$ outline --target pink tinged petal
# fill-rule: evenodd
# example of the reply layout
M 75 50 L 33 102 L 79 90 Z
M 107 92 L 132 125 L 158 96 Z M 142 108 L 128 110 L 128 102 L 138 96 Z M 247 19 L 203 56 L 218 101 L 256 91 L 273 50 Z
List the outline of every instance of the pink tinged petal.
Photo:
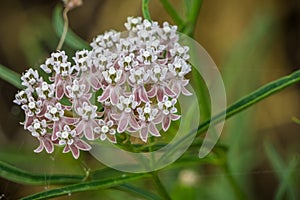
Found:
M 63 150 L 63 153 L 67 153 L 71 150 L 70 149 L 69 145 L 66 145 Z
M 107 86 L 104 90 L 101 96 L 99 97 L 98 98 L 99 103 L 100 102 L 104 102 L 105 101 L 109 98 L 111 91 L 111 87 L 109 86 Z
M 125 75 L 122 75 L 125 73 L 122 73 L 122 74 L 118 83 L 120 85 L 122 85 L 126 80 Z
M 159 131 L 158 131 L 156 126 L 152 123 L 150 123 L 149 128 L 149 130 L 150 134 L 156 137 L 160 136 L 160 135 Z
M 130 117 L 127 116 L 129 115 L 122 115 L 121 119 L 120 120 L 118 125 L 117 132 L 121 133 L 125 131 L 129 123 Z
M 187 95 L 185 96 L 190 96 L 193 94 L 191 92 L 187 90 L 183 85 L 181 89 L 182 94 Z
M 76 127 L 75 130 L 77 134 L 81 134 L 83 131 L 85 127 L 85 123 L 83 120 L 79 122 Z
M 54 123 L 53 128 L 53 132 L 51 137 L 51 141 L 52 139 L 53 141 L 57 139 L 59 137 L 55 134 L 60 131 L 60 127 L 59 123 L 55 122 Z
M 61 99 L 63 97 L 64 93 L 64 85 L 60 83 L 60 85 L 59 83 L 56 87 L 56 97 L 57 99 Z
M 121 117 L 121 115 L 119 114 L 115 114 L 113 113 L 109 116 L 111 116 L 111 118 L 115 120 L 119 120 Z
M 84 141 L 82 140 L 77 140 L 74 144 L 78 149 L 82 150 L 87 151 L 91 150 L 91 146 Z
M 147 142 L 148 134 L 148 127 L 146 126 L 147 127 L 143 127 L 140 131 L 140 137 L 143 142 Z
M 154 86 L 147 92 L 148 96 L 148 97 L 152 98 L 153 97 L 157 94 L 157 88 L 158 87 Z
M 176 97 L 178 97 L 180 93 L 180 85 L 176 83 L 175 83 L 172 88 L 172 89 L 176 95 Z
M 178 120 L 181 116 L 180 115 L 172 114 L 170 115 L 172 120 L 174 121 Z
M 84 131 L 85 135 L 85 137 L 89 140 L 94 140 L 95 139 L 92 126 L 88 125 L 89 126 L 86 126 Z
M 162 127 L 164 131 L 167 131 L 170 125 L 171 121 L 170 116 L 165 116 L 163 119 Z
M 53 144 L 51 140 L 47 138 L 46 138 L 42 140 L 44 146 L 47 153 L 52 153 L 54 150 Z
M 164 92 L 160 86 L 157 91 L 157 100 L 161 102 L 163 101 Z
M 157 117 L 152 120 L 152 121 L 154 124 L 158 124 L 162 122 L 162 117 L 163 119 L 162 114 L 159 114 Z
M 165 93 L 169 96 L 171 97 L 175 97 L 177 95 L 167 86 L 165 86 L 164 89 Z
M 129 125 L 134 129 L 139 129 L 140 127 L 134 116 L 131 116 L 130 118 Z
M 79 149 L 74 145 L 70 145 L 70 147 L 72 154 L 75 159 L 79 159 L 78 158 L 80 154 Z
M 185 86 L 189 83 L 189 80 L 182 80 L 181 83 L 184 87 Z
M 99 80 L 94 76 L 91 78 L 91 85 L 94 89 L 98 90 L 101 86 L 101 84 Z
M 115 135 L 107 134 L 107 139 L 112 143 L 116 143 L 117 141 Z
M 43 116 L 46 112 L 47 110 L 47 104 L 44 102 L 46 101 L 43 102 L 44 104 L 41 110 L 37 115 L 39 117 Z
M 64 116 L 63 120 L 65 124 L 69 125 L 73 125 L 77 123 L 78 123 L 79 119 L 79 118 L 65 117 Z
M 44 149 L 44 145 L 40 139 L 39 142 L 40 143 L 38 147 L 34 150 L 35 153 L 39 153 Z
M 144 87 L 141 87 L 139 91 L 139 98 L 144 102 L 149 102 L 149 100 L 146 92 Z
M 138 89 L 135 89 L 133 92 L 134 96 L 134 100 L 139 103 L 141 102 L 141 100 L 139 96 L 139 92 Z
M 27 115 L 24 123 L 24 129 L 26 129 L 31 125 L 33 121 L 33 117 L 29 117 Z
M 116 88 L 112 88 L 110 92 L 110 98 L 112 105 L 116 105 L 118 102 L 119 98 L 117 93 Z

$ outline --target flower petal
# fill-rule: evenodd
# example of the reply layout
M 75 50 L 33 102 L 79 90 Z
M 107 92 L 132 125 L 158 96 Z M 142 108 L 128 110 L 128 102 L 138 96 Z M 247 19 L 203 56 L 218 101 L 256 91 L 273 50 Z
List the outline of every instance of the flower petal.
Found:
M 151 98 L 154 97 L 157 93 L 157 86 L 154 85 L 147 93 L 149 95 L 147 96 Z
M 85 137 L 89 140 L 94 140 L 95 139 L 92 126 L 88 125 L 84 128 L 86 129 L 84 131 Z
M 39 142 L 40 143 L 38 147 L 34 150 L 35 153 L 39 153 L 44 149 L 44 145 L 40 139 Z
M 156 137 L 160 136 L 160 134 L 156 126 L 152 123 L 150 123 L 149 128 L 149 130 L 150 134 Z
M 81 134 L 83 131 L 85 127 L 85 123 L 82 119 L 77 125 L 75 129 L 75 130 L 77 134 Z
M 74 145 L 70 145 L 70 147 L 72 154 L 75 159 L 79 159 L 78 158 L 80 154 L 79 149 Z
M 164 93 L 163 89 L 160 87 L 159 87 L 157 91 L 157 100 L 161 102 L 163 101 Z
M 42 140 L 43 144 L 47 153 L 52 153 L 54 150 L 53 144 L 51 140 L 49 138 L 45 138 L 43 139 Z
M 100 102 L 104 102 L 105 101 L 109 98 L 111 90 L 111 87 L 109 86 L 107 86 L 104 90 L 101 96 L 98 97 L 98 101 Z
M 149 102 L 149 100 L 146 92 L 144 87 L 142 86 L 139 91 L 139 98 L 144 102 Z
M 82 150 L 87 151 L 91 150 L 91 146 L 84 141 L 79 139 L 73 144 L 79 149 Z
M 147 142 L 148 134 L 148 126 L 143 127 L 140 131 L 140 137 L 143 142 Z
M 170 117 L 171 116 L 165 116 L 163 119 L 162 127 L 164 131 L 167 131 L 169 127 L 171 122 Z
M 118 125 L 117 132 L 121 133 L 125 131 L 128 125 L 130 119 L 131 118 L 126 115 L 122 115 L 121 119 L 120 120 Z
M 57 99 L 61 99 L 63 97 L 64 93 L 64 88 L 62 83 L 60 81 L 60 84 L 57 84 L 56 87 L 56 97 Z
M 117 93 L 116 88 L 112 88 L 110 92 L 110 98 L 112 105 L 116 105 L 118 102 L 119 98 Z

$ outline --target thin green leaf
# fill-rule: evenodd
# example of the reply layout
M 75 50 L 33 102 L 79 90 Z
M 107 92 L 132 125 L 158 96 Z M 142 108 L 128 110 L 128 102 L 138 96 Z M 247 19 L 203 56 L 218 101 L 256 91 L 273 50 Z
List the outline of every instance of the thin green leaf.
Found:
M 279 190 L 278 190 L 276 195 L 276 199 L 283 199 L 284 193 L 286 191 L 289 198 L 287 199 L 296 199 L 295 196 L 295 192 L 293 189 L 293 185 L 291 182 L 292 177 L 291 176 L 292 172 L 294 171 L 298 164 L 299 163 L 292 160 L 288 167 L 287 168 L 284 162 L 284 161 L 271 143 L 267 142 L 269 143 L 265 143 L 265 150 L 269 160 L 271 164 L 275 171 L 278 178 L 281 183 Z
M 143 17 L 148 20 L 151 21 L 151 19 L 149 11 L 149 0 L 142 0 L 142 9 Z
M 0 177 L 9 180 L 13 182 L 19 183 L 27 185 L 44 185 L 45 183 L 50 184 L 65 184 L 76 183 L 82 181 L 85 177 L 81 175 L 63 175 L 55 174 L 57 175 L 52 175 L 42 174 L 44 175 L 38 174 L 33 174 L 29 172 L 19 169 L 9 164 L 2 161 L 0 161 Z
M 191 137 L 196 131 L 198 135 L 206 131 L 211 124 L 215 125 L 224 119 L 225 114 L 225 120 L 229 118 L 264 99 L 286 88 L 287 87 L 300 82 L 300 70 L 298 70 L 293 73 L 287 76 L 282 77 L 276 80 L 265 85 L 244 97 L 237 101 L 226 109 L 226 110 L 214 116 L 210 119 L 200 124 L 197 129 L 191 131 L 185 135 L 182 139 L 177 142 L 173 144 L 174 148 L 175 148 Z M 168 157 L 174 151 L 170 151 L 165 154 L 162 158 Z
M 222 112 L 215 116 L 210 120 L 208 120 L 198 126 L 198 133 L 202 133 L 208 129 L 210 123 L 216 124 L 225 115 L 226 115 L 226 119 L 227 119 L 244 110 L 249 107 L 274 94 L 286 88 L 299 82 L 300 82 L 300 70 L 297 70 L 291 74 L 280 78 L 263 86 L 251 93 L 242 98 L 227 108 L 227 110 Z
M 125 174 L 123 175 L 115 178 L 100 180 L 91 181 L 72 185 L 54 189 L 49 190 L 38 193 L 22 198 L 22 200 L 36 199 L 36 200 L 56 197 L 73 194 L 74 193 L 83 192 L 102 189 L 105 188 L 112 187 L 132 181 L 139 179 L 143 177 L 147 177 L 150 175 L 146 174 Z
M 19 74 L 4 66 L 0 64 L 0 78 L 6 81 L 16 87 L 20 89 L 22 89 L 23 86 L 21 84 L 20 74 Z
M 65 43 L 72 48 L 76 50 L 87 49 L 87 50 L 91 49 L 91 48 L 88 43 L 83 40 L 72 31 L 69 28 L 65 39 Z M 55 31 L 59 38 L 60 37 L 62 36 L 64 24 L 62 16 L 62 7 L 58 5 L 54 10 L 53 19 L 53 24 Z
M 186 11 L 187 19 L 187 21 L 182 31 L 183 33 L 187 34 L 187 35 L 192 37 L 194 34 L 194 32 L 197 20 L 200 10 L 202 4 L 202 0 L 190 0 L 192 1 L 188 4 L 189 6 Z
M 161 3 L 169 15 L 174 21 L 178 26 L 180 30 L 181 29 L 184 22 L 172 5 L 168 0 L 160 0 Z

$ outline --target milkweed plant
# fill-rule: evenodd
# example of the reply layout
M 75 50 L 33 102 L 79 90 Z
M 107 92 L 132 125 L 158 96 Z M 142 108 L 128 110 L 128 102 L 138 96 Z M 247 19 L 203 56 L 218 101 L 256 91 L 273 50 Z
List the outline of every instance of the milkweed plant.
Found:
M 164 22 L 160 23 L 151 19 L 148 7 L 149 0 L 142 0 L 142 7 L 143 17 L 139 16 L 135 17 L 129 16 L 124 24 L 125 28 L 123 32 L 111 30 L 94 37 L 92 41 L 86 48 L 76 49 L 74 55 L 70 55 L 62 48 L 63 42 L 70 43 L 68 34 L 74 34 L 68 27 L 68 20 L 67 13 L 74 8 L 82 4 L 81 0 L 64 0 L 63 17 L 58 18 L 64 23 L 59 27 L 61 39 L 59 45 L 39 67 L 26 70 L 21 76 L 1 65 L 1 78 L 19 88 L 13 101 L 25 112 L 25 119 L 21 124 L 24 128 L 38 143 L 34 150 L 35 153 L 45 152 L 51 155 L 57 147 L 59 152 L 72 154 L 73 158 L 77 160 L 81 158 L 80 153 L 92 151 L 95 142 L 99 145 L 109 143 L 120 147 L 125 144 L 128 151 L 139 153 L 137 147 L 142 147 L 142 151 L 154 151 L 162 146 L 165 137 L 175 137 L 169 133 L 176 131 L 175 123 L 181 123 L 182 114 L 179 99 L 185 97 L 207 95 L 195 87 L 193 91 L 189 89 L 191 82 L 195 81 L 195 73 L 200 73 L 190 59 L 194 49 L 180 41 L 180 33 L 192 38 L 202 1 L 192 0 L 189 5 L 191 14 L 186 21 L 181 18 L 169 2 L 165 0 L 161 2 L 175 23 Z M 84 175 L 46 175 L 49 179 L 48 184 L 62 184 L 59 188 L 49 189 L 23 198 L 26 199 L 39 199 L 56 197 L 78 192 L 108 188 L 112 187 L 135 193 L 146 199 L 173 199 L 171 195 L 158 176 L 158 170 L 164 169 L 156 169 L 140 173 L 133 173 L 123 172 L 110 178 L 98 179 L 96 175 L 102 171 L 89 171 Z M 195 133 L 196 137 L 190 148 L 201 145 L 203 141 L 199 139 L 209 128 L 253 105 L 263 99 L 283 89 L 300 81 L 300 70 L 269 83 L 237 101 L 226 109 L 204 121 L 200 121 L 196 130 L 185 130 L 186 134 Z M 45 175 L 32 174 L 1 161 L 0 166 L 1 170 L 0 177 L 22 184 L 43 185 Z M 152 178 L 156 186 L 157 192 L 150 192 L 127 184 L 131 181 Z M 236 192 L 236 199 L 246 199 L 246 195 L 227 170 L 229 181 Z M 218 165 L 228 170 L 227 162 L 223 157 L 219 163 L 213 159 L 197 158 L 197 154 L 194 159 L 203 160 L 208 163 Z M 184 172 L 190 177 L 186 182 L 196 184 L 195 180 L 196 175 L 188 170 Z M 218 145 L 216 138 L 216 145 L 212 150 L 217 152 L 226 150 Z M 180 159 L 173 164 L 185 162 Z M 75 37 L 79 42 L 84 43 L 76 35 Z M 109 168 L 104 173 L 110 173 Z M 200 105 L 203 99 L 199 99 Z

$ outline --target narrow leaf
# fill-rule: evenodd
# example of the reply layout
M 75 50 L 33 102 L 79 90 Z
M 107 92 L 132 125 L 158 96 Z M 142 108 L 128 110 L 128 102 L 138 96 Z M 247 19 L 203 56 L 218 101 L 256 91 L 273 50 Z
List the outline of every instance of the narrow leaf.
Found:
M 102 189 L 105 188 L 112 187 L 125 183 L 139 179 L 143 177 L 146 177 L 150 175 L 144 174 L 125 174 L 121 176 L 116 178 L 99 180 L 91 181 L 72 185 L 54 189 L 49 190 L 34 194 L 33 195 L 22 198 L 22 200 L 36 199 L 34 200 L 43 199 L 56 197 L 73 194 L 74 193 L 83 192 Z
M 65 43 L 72 48 L 76 50 L 85 49 L 89 50 L 91 48 L 88 43 L 83 40 L 71 30 L 69 28 L 65 39 Z M 63 31 L 64 23 L 62 16 L 62 8 L 61 6 L 57 6 L 54 11 L 53 18 L 53 25 L 56 33 L 58 37 L 61 37 Z
M 55 174 L 57 175 L 38 174 L 34 174 L 17 168 L 9 164 L 2 161 L 0 161 L 0 177 L 11 181 L 14 182 L 27 185 L 44 185 L 46 181 L 48 185 L 49 184 L 65 184 L 76 183 L 82 181 L 85 177 L 81 175 L 63 175 Z
M 0 64 L 0 78 L 6 81 L 16 87 L 20 89 L 23 87 L 21 84 L 20 74 L 19 74 L 4 66 Z

